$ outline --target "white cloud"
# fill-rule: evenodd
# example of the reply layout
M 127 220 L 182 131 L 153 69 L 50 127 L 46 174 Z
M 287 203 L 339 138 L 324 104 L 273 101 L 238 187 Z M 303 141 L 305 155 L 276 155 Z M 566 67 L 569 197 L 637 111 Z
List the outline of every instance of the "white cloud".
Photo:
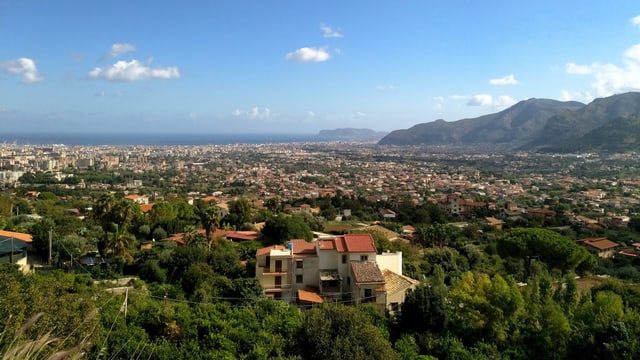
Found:
M 468 101 L 467 105 L 472 106 L 491 106 L 493 103 L 493 97 L 489 94 L 479 94 L 471 97 L 472 98 Z
M 165 67 L 151 68 L 135 59 L 128 62 L 126 61 L 119 61 L 112 65 L 104 68 L 98 67 L 89 72 L 88 77 L 91 79 L 101 79 L 120 82 L 127 82 L 160 79 L 176 79 L 181 77 L 180 73 L 177 67 Z M 146 64 L 151 63 L 148 60 Z
M 579 74 L 581 75 L 588 74 L 592 73 L 592 66 L 594 65 L 580 65 L 573 63 L 567 63 L 565 66 L 565 71 L 569 74 Z
M 111 46 L 111 49 L 108 54 L 103 57 L 103 59 L 115 58 L 125 53 L 135 51 L 136 47 L 132 44 L 128 43 L 116 43 Z
M 499 96 L 494 98 L 491 94 L 478 94 L 471 97 L 471 98 L 467 103 L 467 105 L 472 106 L 480 106 L 487 107 L 491 106 L 496 107 L 507 107 L 512 105 L 516 103 L 516 100 L 509 96 L 505 95 Z
M 234 110 L 231 114 L 234 117 L 240 118 L 240 117 L 244 118 L 257 119 L 266 119 L 270 118 L 271 114 L 271 110 L 265 106 L 262 110 L 258 107 L 254 107 L 248 111 L 244 111 L 239 109 Z
M 489 82 L 492 85 L 514 85 L 518 83 L 518 82 L 513 74 L 509 74 L 501 78 L 494 79 L 490 79 Z
M 9 60 L 4 62 L 0 62 L 0 70 L 6 73 L 14 75 L 22 75 L 22 82 L 26 84 L 30 84 L 38 82 L 43 80 L 42 76 L 38 72 L 35 62 L 31 59 L 22 57 L 14 60 Z
M 631 19 L 631 22 L 635 27 L 639 27 L 640 29 L 640 15 L 636 16 Z
M 503 96 L 498 96 L 494 101 L 494 106 L 499 107 L 508 107 L 515 104 L 516 100 L 511 97 L 512 96 L 502 95 Z
M 329 60 L 331 56 L 330 55 L 325 48 L 303 47 L 287 54 L 285 57 L 287 61 L 288 60 L 297 62 L 301 63 L 312 62 L 323 62 Z
M 640 90 L 640 44 L 636 44 L 625 51 L 623 58 L 623 65 L 593 63 L 589 65 L 580 65 L 573 63 L 569 63 L 565 65 L 565 69 L 568 74 L 589 75 L 595 77 L 590 86 L 594 89 L 596 96 L 609 96 L 621 92 Z
M 355 113 L 355 117 L 357 118 L 362 117 L 366 117 L 366 114 L 362 112 L 359 111 Z
M 592 101 L 594 98 L 589 92 L 571 92 L 565 89 L 561 90 L 561 94 L 559 100 L 564 101 L 579 101 L 584 103 L 588 103 Z
M 443 105 L 445 101 L 445 98 L 441 96 L 437 96 L 432 98 L 432 99 L 435 103 L 435 109 L 437 110 L 441 110 L 443 109 Z
M 314 117 L 317 115 L 312 111 L 308 111 L 307 114 L 308 117 Z
M 340 30 L 335 30 L 331 27 L 323 24 L 322 23 L 320 27 L 323 32 L 323 37 L 328 38 L 342 38 L 343 34 L 338 31 Z

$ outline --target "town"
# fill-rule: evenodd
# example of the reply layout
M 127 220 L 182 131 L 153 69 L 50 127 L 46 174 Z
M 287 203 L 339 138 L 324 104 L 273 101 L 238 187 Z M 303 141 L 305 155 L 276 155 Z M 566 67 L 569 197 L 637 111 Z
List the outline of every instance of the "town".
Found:
M 523 298 L 539 305 L 546 297 L 529 292 L 532 288 L 573 299 L 552 306 L 583 307 L 587 294 L 605 294 L 611 299 L 637 293 L 634 283 L 640 280 L 636 259 L 640 251 L 640 174 L 638 154 L 554 154 L 431 146 L 395 147 L 356 142 L 295 143 L 180 146 L 89 146 L 1 144 L 0 149 L 0 183 L 4 190 L 0 204 L 0 263 L 15 263 L 24 274 L 68 274 L 110 295 L 124 298 L 124 307 L 114 308 L 109 321 L 129 307 L 135 312 L 154 306 L 161 319 L 137 319 L 127 326 L 150 321 L 157 330 L 142 330 L 137 341 L 161 341 L 169 353 L 193 324 L 179 318 L 176 312 L 186 303 L 214 306 L 271 307 L 275 300 L 309 314 L 327 304 L 347 305 L 342 315 L 359 318 L 362 314 L 345 314 L 354 306 L 367 305 L 387 318 L 386 330 L 403 334 L 394 340 L 375 338 L 381 343 L 395 342 L 395 348 L 381 350 L 382 359 L 413 351 L 437 354 L 447 350 L 441 337 L 430 344 L 421 334 L 450 334 L 461 337 L 471 331 L 480 340 L 496 339 L 504 329 L 515 327 L 529 312 Z M 484 316 L 480 305 L 465 297 L 475 291 L 485 292 L 489 307 L 504 314 L 500 324 L 489 325 L 491 318 L 464 324 L 472 316 Z M 315 345 L 297 343 L 294 350 L 260 343 L 261 348 L 309 357 L 308 351 L 323 352 Z M 493 302 L 490 287 L 500 285 L 513 304 Z M 513 335 L 514 346 L 499 342 L 492 345 L 503 350 L 529 342 L 533 335 Z M 558 339 L 569 357 L 577 339 L 563 332 Z M 284 342 L 295 343 L 284 330 L 270 329 Z M 481 351 L 473 343 L 459 344 L 465 352 Z M 300 333 L 317 331 L 310 325 L 296 329 Z M 219 354 L 238 356 L 238 350 L 227 349 Z M 112 341 L 110 352 L 125 345 Z M 466 310 L 448 308 L 452 301 Z M 397 350 L 404 340 L 411 349 Z M 535 354 L 549 356 L 541 346 Z M 436 298 L 442 303 L 423 306 Z M 616 286 L 618 293 L 604 292 Z

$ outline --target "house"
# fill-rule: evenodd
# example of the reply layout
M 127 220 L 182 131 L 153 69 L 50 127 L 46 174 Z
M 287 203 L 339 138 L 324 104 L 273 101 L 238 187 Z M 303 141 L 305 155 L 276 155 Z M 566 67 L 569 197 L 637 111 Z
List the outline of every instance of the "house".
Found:
M 28 244 L 32 243 L 32 237 L 30 234 L 8 231 L 0 230 L 0 264 L 7 263 L 17 264 L 22 272 L 29 272 L 30 270 L 27 260 L 27 248 Z
M 577 242 L 584 246 L 591 252 L 602 258 L 609 258 L 614 256 L 616 252 L 616 248 L 620 245 L 612 241 L 605 238 L 585 238 Z
M 486 217 L 485 220 L 485 224 L 490 227 L 498 231 L 501 231 L 504 223 L 502 220 L 497 219 L 494 217 Z
M 340 236 L 321 237 L 311 242 L 299 239 L 294 239 L 288 242 L 288 246 L 276 245 L 256 250 L 256 276 L 263 288 L 267 297 L 295 302 L 301 304 L 318 303 L 317 299 L 355 303 L 370 303 L 381 310 L 388 306 L 383 269 L 402 273 L 402 252 L 378 254 L 371 234 L 348 234 Z
M 125 199 L 127 199 L 141 205 L 150 203 L 149 202 L 149 197 L 147 196 L 139 195 L 131 194 L 133 195 L 129 195 L 125 196 Z
M 405 301 L 406 291 L 415 289 L 419 283 L 419 281 L 400 274 L 388 269 L 382 271 L 385 282 L 385 286 L 387 293 L 387 307 L 389 311 L 393 312 L 398 310 L 400 306 Z
M 448 194 L 445 198 L 438 200 L 437 205 L 440 209 L 451 215 L 457 215 L 464 216 L 468 215 L 475 209 L 481 209 L 488 208 L 487 204 L 483 202 L 478 202 L 466 200 L 460 197 L 456 194 Z
M 292 250 L 281 245 L 275 245 L 268 247 L 256 250 L 256 276 L 264 290 L 266 296 L 270 298 L 279 299 L 290 301 L 292 300 L 292 261 Z
M 392 210 L 388 209 L 384 209 L 382 212 L 382 216 L 384 220 L 392 220 L 396 218 L 396 212 L 395 212 Z

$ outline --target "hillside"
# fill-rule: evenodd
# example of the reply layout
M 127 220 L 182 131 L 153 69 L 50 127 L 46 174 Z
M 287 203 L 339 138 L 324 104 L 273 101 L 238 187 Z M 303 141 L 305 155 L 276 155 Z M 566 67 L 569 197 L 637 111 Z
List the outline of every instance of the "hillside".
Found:
M 580 149 L 615 151 L 622 149 L 637 149 L 639 143 L 634 134 L 640 129 L 635 126 L 635 115 L 640 113 L 640 93 L 631 92 L 594 100 L 587 105 L 577 102 L 563 102 L 547 99 L 531 99 L 522 101 L 511 107 L 500 112 L 473 118 L 449 122 L 441 120 L 416 125 L 409 129 L 393 131 L 378 143 L 382 145 L 496 145 L 513 149 L 559 151 L 576 151 Z M 615 139 L 625 139 L 620 145 Z
M 547 99 L 528 99 L 520 102 L 509 108 L 497 113 L 450 122 L 439 120 L 433 122 L 420 124 L 405 130 L 395 130 L 381 140 L 379 144 L 384 145 L 388 144 L 397 145 L 439 145 L 456 144 L 463 145 L 486 144 L 505 144 L 513 147 L 525 144 L 533 139 L 544 127 L 548 119 L 563 110 L 574 110 L 584 107 L 584 104 L 577 102 L 563 102 Z
M 567 142 L 554 146 L 549 146 L 544 150 L 556 152 L 615 152 L 640 151 L 640 116 L 635 115 L 628 117 L 620 117 L 590 131 L 584 135 L 573 139 Z
M 559 113 L 548 120 L 546 125 L 537 138 L 524 146 L 523 149 L 540 149 L 549 146 L 554 147 L 568 141 L 574 142 L 584 135 L 610 122 L 614 119 L 628 117 L 640 113 L 640 93 L 634 92 L 597 99 L 586 106 L 576 111 L 564 111 Z M 599 142 L 597 133 L 593 133 L 590 138 L 592 142 Z M 610 127 L 608 131 L 614 131 Z

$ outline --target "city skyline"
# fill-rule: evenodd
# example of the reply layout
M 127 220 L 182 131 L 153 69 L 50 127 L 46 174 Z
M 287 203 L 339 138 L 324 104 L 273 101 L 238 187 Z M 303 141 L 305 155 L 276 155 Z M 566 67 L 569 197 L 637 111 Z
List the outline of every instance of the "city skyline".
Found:
M 50 132 L 253 133 L 314 133 L 322 129 L 350 127 L 389 131 L 439 119 L 450 121 L 496 112 L 531 97 L 588 102 L 598 97 L 640 89 L 640 9 L 630 3 L 618 4 L 538 1 L 513 3 L 508 1 L 434 3 L 418 1 L 388 2 L 337 2 L 307 3 L 295 1 L 271 2 L 236 1 L 214 2 L 133 2 L 115 1 L 100 5 L 77 1 L 48 2 L 0 0 L 0 128 L 5 132 Z

